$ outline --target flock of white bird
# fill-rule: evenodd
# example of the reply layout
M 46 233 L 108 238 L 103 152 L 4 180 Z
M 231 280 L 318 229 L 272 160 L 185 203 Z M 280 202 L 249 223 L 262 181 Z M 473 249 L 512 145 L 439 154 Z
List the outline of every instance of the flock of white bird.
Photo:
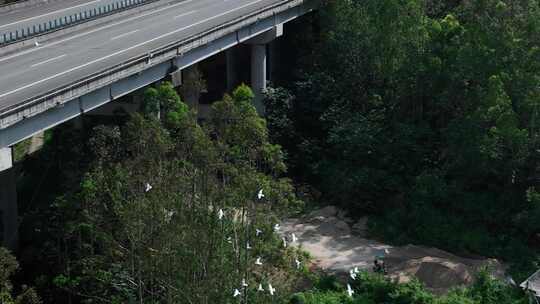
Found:
M 358 267 L 355 267 L 349 271 L 350 278 L 356 281 L 357 275 L 360 271 Z M 219 209 L 217 214 L 218 220 L 222 221 L 226 214 L 223 209 Z M 274 296 L 276 289 L 268 282 L 267 290 L 271 296 Z M 347 294 L 351 297 L 353 296 L 354 292 L 350 284 L 347 284 Z M 263 266 L 262 257 L 257 257 L 254 263 L 257 266 Z M 237 297 L 243 295 L 238 288 L 235 288 L 233 292 L 233 297 Z M 291 243 L 296 243 L 298 240 L 297 236 L 292 232 L 290 236 Z M 262 189 L 260 189 L 257 194 L 257 198 L 260 200 L 264 198 L 265 196 Z M 273 227 L 274 233 L 279 233 L 281 228 L 278 222 Z M 244 289 L 248 287 L 246 279 L 242 279 L 241 285 L 240 289 Z M 302 262 L 296 258 L 295 260 L 296 268 L 300 270 Z M 149 192 L 152 188 L 152 187 L 149 183 L 145 183 L 145 192 Z M 262 283 L 259 283 L 257 290 L 259 292 L 264 292 L 265 290 L 263 287 Z M 282 237 L 283 247 L 286 248 L 288 244 L 286 237 Z M 255 230 L 257 237 L 264 233 L 263 231 L 257 228 Z M 250 249 L 252 248 L 249 242 L 246 242 L 246 249 Z M 227 242 L 232 244 L 232 239 L 230 236 L 227 238 Z

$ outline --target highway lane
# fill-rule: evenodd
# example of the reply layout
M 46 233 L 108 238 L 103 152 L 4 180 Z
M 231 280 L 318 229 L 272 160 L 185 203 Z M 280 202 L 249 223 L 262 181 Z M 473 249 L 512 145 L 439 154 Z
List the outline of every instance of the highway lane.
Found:
M 92 9 L 112 4 L 117 2 L 120 0 L 62 0 L 60 1 L 54 1 L 44 4 L 28 7 L 7 13 L 0 13 L 0 35 L 4 33 L 14 32 L 14 31 L 28 28 L 38 24 L 42 24 L 66 16 L 68 16 Z
M 243 16 L 251 12 L 280 1 L 278 0 L 187 0 L 159 10 L 157 13 L 149 12 L 112 25 L 105 29 L 99 28 L 93 29 L 90 34 L 72 37 L 68 40 L 42 46 L 8 57 L 0 58 L 0 110 L 50 90 L 83 78 L 87 75 L 140 55 L 146 54 L 153 49 L 174 41 L 189 37 L 223 23 Z

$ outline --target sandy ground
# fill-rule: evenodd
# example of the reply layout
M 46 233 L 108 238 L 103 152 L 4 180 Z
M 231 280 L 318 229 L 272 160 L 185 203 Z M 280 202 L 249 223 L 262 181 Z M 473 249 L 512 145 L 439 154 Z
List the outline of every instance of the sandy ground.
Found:
M 402 283 L 408 282 L 414 277 L 418 278 L 427 288 L 436 293 L 444 293 L 453 287 L 471 284 L 474 280 L 474 274 L 483 267 L 489 265 L 494 276 L 504 278 L 504 265 L 493 259 L 480 258 L 476 259 L 460 257 L 438 249 L 412 245 L 395 247 L 372 240 L 366 237 L 366 219 L 355 223 L 334 207 L 330 206 L 313 212 L 303 218 L 287 219 L 281 223 L 281 233 L 291 241 L 293 232 L 298 240 L 292 245 L 297 246 L 310 253 L 313 259 L 314 266 L 330 274 L 342 275 L 347 273 L 351 268 L 358 267 L 364 270 L 371 271 L 375 258 L 384 258 L 390 278 Z
M 316 222 L 304 222 L 300 219 L 290 219 L 282 222 L 282 229 L 284 233 L 289 234 L 294 233 L 298 238 L 297 245 L 311 254 L 314 263 L 322 269 L 331 272 L 345 272 L 354 267 L 359 267 L 365 270 L 371 269 L 374 260 L 376 256 L 384 255 L 385 249 L 391 250 L 392 246 L 387 245 L 371 240 L 352 235 L 348 229 L 340 229 L 335 226 L 336 223 L 315 221 Z

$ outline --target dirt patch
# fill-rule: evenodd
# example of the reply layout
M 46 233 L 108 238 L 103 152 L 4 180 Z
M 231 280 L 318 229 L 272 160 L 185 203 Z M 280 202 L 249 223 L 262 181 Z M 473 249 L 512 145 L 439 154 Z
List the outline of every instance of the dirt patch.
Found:
M 475 273 L 485 266 L 489 266 L 495 276 L 504 278 L 504 267 L 495 259 L 475 259 L 460 257 L 438 249 L 411 245 L 400 247 L 395 247 L 366 238 L 366 229 L 367 219 L 362 219 L 355 223 L 348 218 L 345 213 L 332 206 L 311 212 L 306 217 L 295 219 L 288 219 L 282 223 L 282 232 L 289 237 L 294 233 L 298 240 L 293 245 L 298 246 L 311 254 L 315 266 L 326 272 L 340 276 L 347 273 L 350 269 L 357 267 L 371 272 L 374 259 L 378 257 L 383 257 L 388 269 L 388 276 L 396 281 L 404 283 L 416 277 L 430 290 L 439 294 L 446 292 L 453 287 L 470 285 L 473 281 Z

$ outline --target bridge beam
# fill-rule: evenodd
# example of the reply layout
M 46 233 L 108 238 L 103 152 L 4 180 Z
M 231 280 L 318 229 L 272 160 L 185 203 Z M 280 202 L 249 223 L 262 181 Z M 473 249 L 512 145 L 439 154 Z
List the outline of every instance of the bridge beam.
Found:
M 16 177 L 15 168 L 13 168 L 13 164 L 12 149 L 8 147 L 0 148 L 0 244 L 1 244 L 13 250 L 16 249 L 18 241 L 18 211 L 16 185 Z

